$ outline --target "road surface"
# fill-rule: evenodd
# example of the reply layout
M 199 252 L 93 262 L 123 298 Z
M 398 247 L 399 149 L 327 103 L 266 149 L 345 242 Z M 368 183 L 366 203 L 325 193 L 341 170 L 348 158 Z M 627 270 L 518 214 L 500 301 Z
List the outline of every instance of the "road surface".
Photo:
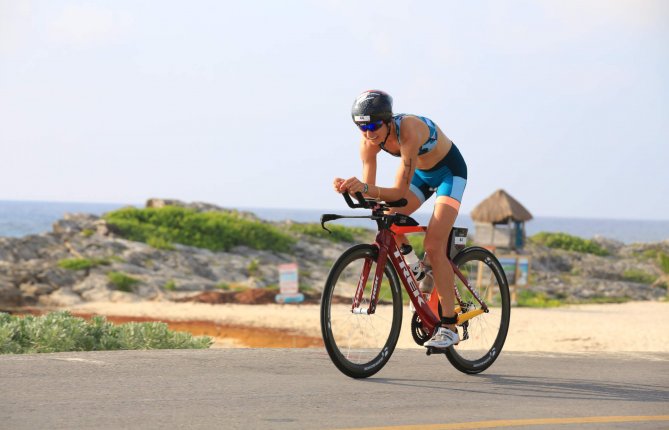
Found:
M 419 350 L 397 350 L 383 370 L 367 380 L 351 380 L 337 370 L 323 349 L 219 349 L 204 350 L 121 351 L 0 356 L 0 385 L 3 391 L 0 406 L 0 429 L 114 429 L 125 428 L 148 429 L 318 428 L 322 429 L 369 428 L 451 429 L 455 428 L 606 429 L 614 428 L 669 429 L 669 354 L 651 353 L 590 354 L 504 353 L 490 369 L 480 375 L 465 375 L 454 369 L 443 356 L 427 356 Z

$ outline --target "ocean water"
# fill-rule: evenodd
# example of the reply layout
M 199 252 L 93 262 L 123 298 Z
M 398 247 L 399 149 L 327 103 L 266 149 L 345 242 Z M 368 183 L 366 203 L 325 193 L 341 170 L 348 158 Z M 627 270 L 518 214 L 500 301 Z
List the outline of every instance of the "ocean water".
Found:
M 537 217 L 526 224 L 528 236 L 542 231 L 563 232 L 585 238 L 601 236 L 626 243 L 641 242 L 657 242 L 669 239 L 669 221 L 630 220 L 544 217 Z M 46 232 L 51 230 L 53 222 L 63 217 L 65 213 L 88 213 L 97 215 L 126 206 L 143 206 L 135 204 L 89 203 L 17 201 L 0 201 L 0 236 L 15 237 Z M 292 220 L 298 222 L 319 222 L 321 213 L 336 213 L 344 215 L 366 215 L 365 210 L 322 210 L 259 208 L 236 208 L 242 210 L 254 212 L 258 217 L 271 221 Z M 374 229 L 376 224 L 366 218 L 333 221 L 341 225 L 358 226 Z M 473 230 L 473 222 L 467 214 L 461 214 L 455 224 Z M 414 218 L 422 224 L 428 224 L 430 213 L 415 213 Z

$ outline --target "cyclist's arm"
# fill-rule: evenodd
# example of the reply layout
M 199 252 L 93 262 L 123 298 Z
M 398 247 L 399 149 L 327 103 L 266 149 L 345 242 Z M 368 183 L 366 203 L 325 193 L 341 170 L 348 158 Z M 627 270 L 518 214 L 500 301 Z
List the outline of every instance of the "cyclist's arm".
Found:
M 422 129 L 420 120 L 410 117 L 404 119 L 400 137 L 401 143 L 400 147 L 401 163 L 396 174 L 394 186 L 391 188 L 380 188 L 381 199 L 387 201 L 395 201 L 405 197 L 408 192 L 416 167 L 418 155 L 418 150 L 422 141 L 428 136 L 423 136 L 424 132 L 429 130 Z M 374 190 L 378 195 L 378 188 Z
M 380 150 L 376 145 L 372 145 L 368 143 L 363 139 L 360 146 L 360 155 L 362 163 L 362 182 L 366 183 L 369 185 L 374 185 L 376 181 L 377 163 L 376 157 Z

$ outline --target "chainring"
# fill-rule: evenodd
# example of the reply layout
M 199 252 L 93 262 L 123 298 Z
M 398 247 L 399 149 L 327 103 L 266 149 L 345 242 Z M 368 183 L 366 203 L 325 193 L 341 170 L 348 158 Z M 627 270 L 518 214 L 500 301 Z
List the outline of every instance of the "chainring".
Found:
M 425 331 L 422 326 L 422 322 L 416 311 L 414 312 L 411 321 L 411 333 L 414 340 L 418 345 L 422 346 L 426 341 L 430 339 L 430 334 Z

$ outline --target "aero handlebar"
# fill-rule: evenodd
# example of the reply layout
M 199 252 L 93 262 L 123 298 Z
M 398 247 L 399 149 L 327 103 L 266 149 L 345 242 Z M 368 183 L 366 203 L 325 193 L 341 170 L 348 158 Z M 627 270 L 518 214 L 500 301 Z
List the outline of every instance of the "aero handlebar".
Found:
M 358 192 L 355 195 L 355 197 L 359 203 L 355 204 L 348 193 L 343 193 L 343 196 L 347 203 L 349 207 L 354 208 L 362 208 L 373 209 L 380 204 L 376 200 L 372 199 L 365 199 L 362 193 Z M 383 206 L 390 207 L 401 207 L 406 206 L 407 200 L 403 198 L 396 201 L 390 202 L 386 202 Z
M 331 233 L 332 232 L 325 227 L 325 223 L 331 221 L 344 218 L 364 218 L 379 219 L 378 217 L 383 216 L 386 209 L 392 207 L 401 207 L 406 206 L 407 200 L 403 198 L 393 202 L 382 202 L 372 199 L 365 199 L 362 193 L 359 192 L 354 195 L 358 203 L 354 203 L 351 197 L 348 193 L 343 193 L 343 196 L 350 208 L 364 208 L 373 210 L 373 215 L 363 216 L 351 216 L 332 214 L 323 214 L 321 217 L 321 224 L 322 228 Z

